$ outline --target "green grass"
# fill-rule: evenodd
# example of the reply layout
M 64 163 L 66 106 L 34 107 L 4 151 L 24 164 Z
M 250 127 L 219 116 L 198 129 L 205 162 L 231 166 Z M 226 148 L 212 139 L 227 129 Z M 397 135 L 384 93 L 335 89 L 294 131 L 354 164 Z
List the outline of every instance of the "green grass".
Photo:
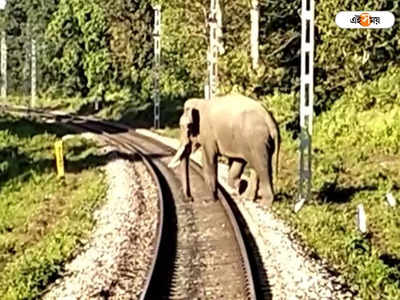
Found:
M 55 279 L 66 261 L 70 259 L 87 238 L 94 224 L 92 213 L 105 197 L 105 178 L 98 166 L 105 163 L 105 158 L 96 155 L 96 144 L 76 138 L 64 142 L 66 169 L 66 175 L 64 179 L 57 178 L 54 157 L 54 142 L 67 132 L 54 127 L 54 125 L 44 125 L 25 120 L 16 119 L 9 116 L 0 116 L 0 299 L 32 299 L 38 297 L 46 286 Z
M 399 204 L 400 196 L 400 90 L 393 86 L 389 93 L 380 92 L 378 87 L 398 84 L 400 77 L 400 68 L 391 68 L 386 75 L 376 81 L 361 83 L 345 92 L 330 111 L 324 113 L 315 120 L 313 143 L 313 197 L 297 215 L 292 212 L 296 194 L 297 170 L 298 155 L 293 140 L 284 139 L 282 164 L 279 200 L 274 207 L 275 213 L 295 228 L 301 239 L 318 255 L 325 258 L 346 277 L 349 284 L 356 289 L 362 299 L 399 299 L 400 287 L 400 207 L 390 208 L 386 202 L 386 193 L 391 190 Z M 358 204 L 363 204 L 367 213 L 368 234 L 359 233 L 356 226 L 356 209 Z M 372 102 L 367 105 L 366 100 Z
M 58 98 L 56 99 L 44 97 L 39 97 L 36 99 L 35 106 L 37 108 L 42 108 L 59 110 L 63 110 L 71 112 L 75 112 L 79 110 L 82 105 L 86 105 L 90 101 L 79 98 Z M 14 105 L 30 106 L 31 102 L 31 97 L 12 95 L 8 95 L 7 102 Z
M 301 241 L 318 256 L 327 259 L 333 268 L 340 272 L 361 299 L 399 299 L 400 291 L 400 88 L 400 67 L 391 67 L 385 75 L 375 81 L 360 83 L 346 90 L 343 95 L 330 110 L 322 114 L 315 120 L 313 140 L 313 181 L 312 198 L 298 214 L 294 214 L 293 209 L 297 196 L 298 170 L 298 141 L 292 139 L 292 133 L 284 129 L 285 125 L 294 121 L 297 111 L 282 113 L 287 109 L 294 109 L 293 95 L 273 96 L 262 100 L 267 107 L 279 114 L 276 118 L 281 122 L 282 142 L 277 197 L 273 212 L 291 226 L 297 233 Z M 357 204 L 363 204 L 367 215 L 368 234 L 362 234 L 356 229 Z M 387 191 L 393 192 L 398 204 L 395 208 L 390 208 L 386 202 Z M 179 138 L 179 129 L 169 128 L 156 132 L 175 138 Z

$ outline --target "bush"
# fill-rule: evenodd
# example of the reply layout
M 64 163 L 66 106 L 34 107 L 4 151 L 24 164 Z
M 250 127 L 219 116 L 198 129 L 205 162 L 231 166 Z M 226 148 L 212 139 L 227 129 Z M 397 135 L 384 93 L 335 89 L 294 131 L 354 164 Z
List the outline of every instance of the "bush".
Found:
M 270 96 L 266 96 L 261 98 L 260 100 L 266 109 L 272 112 L 277 121 L 281 128 L 292 129 L 288 127 L 294 124 L 298 123 L 299 115 L 299 95 L 294 93 L 288 94 L 282 94 L 278 92 Z
M 39 42 L 46 45 L 46 50 L 40 56 L 39 70 L 43 70 L 40 91 L 45 97 L 97 97 L 105 101 L 103 106 L 112 105 L 112 101 L 105 100 L 106 95 L 127 91 L 139 107 L 151 101 L 153 52 L 153 9 L 148 1 L 127 2 L 122 0 L 112 1 L 97 0 L 89 3 L 81 0 L 63 0 L 45 7 L 38 2 L 32 6 L 26 1 L 21 2 L 10 0 L 7 11 L 10 33 L 20 42 L 25 38 L 27 19 L 37 21 L 47 37 Z M 220 1 L 223 8 L 223 43 L 225 52 L 219 58 L 219 93 L 239 92 L 261 100 L 280 94 L 295 95 L 299 90 L 300 36 L 300 0 L 260 1 L 260 67 L 256 70 L 252 70 L 250 54 L 250 0 Z M 394 1 L 378 1 L 362 0 L 356 3 L 343 0 L 327 0 L 316 4 L 316 53 L 315 86 L 316 94 L 315 105 L 317 114 L 327 110 L 346 91 L 357 83 L 370 81 L 379 77 L 400 58 L 399 35 L 400 24 L 396 23 L 391 29 L 353 31 L 339 28 L 335 23 L 335 14 L 342 10 L 390 10 L 396 15 L 400 15 L 400 6 Z M 182 103 L 185 98 L 203 96 L 207 73 L 207 51 L 209 36 L 207 22 L 210 2 L 205 0 L 190 1 L 172 0 L 162 2 L 162 57 L 161 94 L 167 107 L 169 99 Z M 17 71 L 15 77 L 22 74 L 24 52 L 20 44 L 12 42 L 10 48 L 9 68 Z M 368 106 L 370 100 L 359 99 L 363 106 Z
M 377 30 L 349 30 L 339 28 L 335 22 L 335 16 L 340 11 L 358 11 L 362 10 L 379 11 L 392 11 L 396 17 L 400 14 L 400 7 L 396 1 L 377 1 L 363 0 L 355 2 L 340 0 L 331 0 L 329 1 L 322 1 L 316 4 L 316 86 L 317 99 L 316 104 L 319 111 L 327 109 L 336 100 L 340 97 L 344 90 L 359 82 L 375 79 L 386 71 L 388 67 L 398 61 L 400 57 L 399 38 L 400 23 L 396 23 L 392 28 Z

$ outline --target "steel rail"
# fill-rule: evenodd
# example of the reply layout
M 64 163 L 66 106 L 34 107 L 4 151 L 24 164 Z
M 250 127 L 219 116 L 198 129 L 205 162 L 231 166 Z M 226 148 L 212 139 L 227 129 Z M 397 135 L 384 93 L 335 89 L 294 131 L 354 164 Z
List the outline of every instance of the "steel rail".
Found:
M 256 288 L 255 290 L 253 275 L 247 249 L 238 223 L 230 205 L 228 201 L 223 193 L 219 192 L 219 199 L 220 199 L 225 212 L 233 228 L 236 240 L 240 249 L 241 256 L 242 260 L 242 265 L 245 270 L 245 276 L 248 289 L 249 299 L 257 299 L 256 294 Z M 117 128 L 125 130 L 129 130 L 133 129 L 125 125 L 101 120 L 97 120 L 93 118 L 79 117 L 81 119 L 86 121 L 97 122 L 103 124 L 107 127 Z M 160 142 L 140 134 L 136 132 L 130 132 L 131 135 L 134 135 L 147 140 L 152 143 L 157 145 L 161 148 L 167 149 L 171 152 L 172 148 Z M 201 166 L 197 162 L 193 161 L 195 167 L 194 170 L 204 179 L 203 173 L 201 171 Z M 138 145 L 132 145 L 136 151 L 144 153 L 147 151 Z M 147 278 L 147 282 L 150 282 L 151 278 Z M 140 298 L 145 300 L 145 297 Z M 222 188 L 219 184 L 220 190 Z
M 158 204 L 159 205 L 158 222 L 155 245 L 153 252 L 152 260 L 145 281 L 143 289 L 140 299 L 145 299 L 145 295 L 147 294 L 152 276 L 150 276 L 154 271 L 159 255 L 162 236 L 164 225 L 164 199 L 162 191 L 162 187 L 159 178 L 156 173 L 154 167 L 149 158 L 136 148 L 126 143 L 122 143 L 115 138 L 108 134 L 103 132 L 98 132 L 104 137 L 100 137 L 101 139 L 106 140 L 112 141 L 112 144 L 118 147 L 137 154 L 142 160 L 153 179 L 157 188 L 158 198 L 159 199 Z M 69 114 L 55 113 L 50 113 L 45 110 L 39 109 L 28 109 L 29 112 L 32 112 L 43 115 L 46 117 L 52 117 L 56 116 L 69 117 Z M 24 113 L 27 109 L 22 107 L 12 107 L 4 105 L 0 105 L 0 110 L 7 111 L 15 111 Z M 79 129 L 86 128 L 80 124 L 75 124 L 73 125 L 69 124 L 66 126 L 77 128 Z M 92 133 L 94 131 L 92 127 L 91 129 Z M 64 126 L 67 124 L 63 124 Z
M 168 151 L 172 155 L 176 150 L 161 142 L 133 131 L 131 128 L 123 124 L 102 120 L 91 117 L 75 115 L 63 112 L 51 111 L 44 109 L 31 109 L 19 106 L 18 107 L 5 105 L 0 105 L 0 111 L 11 111 L 25 113 L 31 113 L 49 118 L 55 118 L 56 121 L 66 126 L 73 126 L 94 132 L 97 130 L 92 127 L 80 122 L 93 122 L 94 125 L 101 125 L 103 129 L 115 129 L 128 131 L 130 135 L 156 145 L 160 148 Z M 152 162 L 150 158 L 146 156 L 146 149 L 139 145 L 134 143 L 126 137 L 124 137 L 125 143 L 121 143 L 121 138 L 117 139 L 103 130 L 98 129 L 97 132 L 104 136 L 115 144 L 126 150 L 135 152 L 142 158 L 155 181 L 158 189 L 158 193 L 160 201 L 160 212 L 157 239 L 153 258 L 140 299 L 145 299 L 150 287 L 150 284 L 160 252 L 160 246 L 162 238 L 164 216 L 164 201 L 160 181 L 155 171 L 156 166 Z M 220 184 L 218 184 L 219 189 L 218 195 L 225 212 L 233 229 L 236 241 L 240 250 L 240 254 L 242 261 L 242 266 L 245 272 L 244 276 L 246 283 L 248 299 L 258 299 L 257 295 L 253 273 L 254 271 L 252 267 L 245 242 L 243 237 L 243 233 L 235 216 L 232 206 L 226 197 L 226 192 Z M 196 162 L 192 161 L 191 167 L 204 179 L 201 170 L 201 166 Z M 69 124 L 62 122 L 63 118 L 72 121 L 77 121 L 77 123 Z

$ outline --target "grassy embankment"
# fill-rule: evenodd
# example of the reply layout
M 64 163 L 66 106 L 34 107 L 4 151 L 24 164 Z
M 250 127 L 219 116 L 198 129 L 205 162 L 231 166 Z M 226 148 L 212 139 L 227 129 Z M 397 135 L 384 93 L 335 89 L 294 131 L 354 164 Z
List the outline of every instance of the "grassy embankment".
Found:
M 45 125 L 8 116 L 0 116 L 0 299 L 31 299 L 39 296 L 45 287 L 56 278 L 64 263 L 74 255 L 76 250 L 83 244 L 94 224 L 92 213 L 105 197 L 105 178 L 98 166 L 105 163 L 104 158 L 96 156 L 96 144 L 75 137 L 65 142 L 66 175 L 64 179 L 57 178 L 53 151 L 55 141 L 66 133 L 50 125 Z
M 283 142 L 280 160 L 281 164 L 278 188 L 278 200 L 274 206 L 274 212 L 292 226 L 298 233 L 301 239 L 315 254 L 328 260 L 334 268 L 344 275 L 349 285 L 356 289 L 362 299 L 398 299 L 400 292 L 400 132 L 400 67 L 391 69 L 378 80 L 359 84 L 347 90 L 330 110 L 320 115 L 315 121 L 313 144 L 313 197 L 297 215 L 292 212 L 297 189 L 298 144 L 286 130 L 282 132 Z M 358 204 L 363 204 L 367 213 L 368 233 L 364 235 L 358 232 L 356 224 L 356 209 Z M 386 201 L 386 194 L 390 190 L 398 201 L 398 206 L 394 208 L 389 207 Z M 157 132 L 173 137 L 178 137 L 179 129 L 169 129 Z M 277 105 L 279 96 L 273 96 L 270 101 Z M 283 101 L 282 106 L 291 106 L 290 102 Z M 276 111 L 285 111 L 278 107 Z
M 36 99 L 35 107 L 37 108 L 56 109 L 68 111 L 73 112 L 77 111 L 80 107 L 86 103 L 85 100 L 78 98 L 63 98 L 51 99 L 40 97 Z M 29 107 L 31 101 L 31 97 L 16 96 L 10 95 L 7 100 L 9 104 Z

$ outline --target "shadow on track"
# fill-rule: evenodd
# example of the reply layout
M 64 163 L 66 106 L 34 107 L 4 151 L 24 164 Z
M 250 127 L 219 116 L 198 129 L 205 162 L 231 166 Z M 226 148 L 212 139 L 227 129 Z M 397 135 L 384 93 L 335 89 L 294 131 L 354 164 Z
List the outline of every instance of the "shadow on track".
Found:
M 245 241 L 245 245 L 249 255 L 249 259 L 254 280 L 255 287 L 256 291 L 256 295 L 257 299 L 273 299 L 270 285 L 268 281 L 268 276 L 267 272 L 264 268 L 261 256 L 257 245 L 254 238 L 249 229 L 239 209 L 234 201 L 226 190 L 218 183 L 218 189 L 227 200 L 228 203 L 231 208 L 240 228 L 243 237 Z
M 155 299 L 167 299 L 171 292 L 173 276 L 173 270 L 175 270 L 174 264 L 176 260 L 177 242 L 177 219 L 174 198 L 169 184 L 167 180 L 157 167 L 150 161 L 159 180 L 162 189 L 164 204 L 164 211 L 162 236 L 160 244 L 160 251 L 154 267 L 154 272 L 149 284 L 147 294 L 142 299 L 150 300 Z

